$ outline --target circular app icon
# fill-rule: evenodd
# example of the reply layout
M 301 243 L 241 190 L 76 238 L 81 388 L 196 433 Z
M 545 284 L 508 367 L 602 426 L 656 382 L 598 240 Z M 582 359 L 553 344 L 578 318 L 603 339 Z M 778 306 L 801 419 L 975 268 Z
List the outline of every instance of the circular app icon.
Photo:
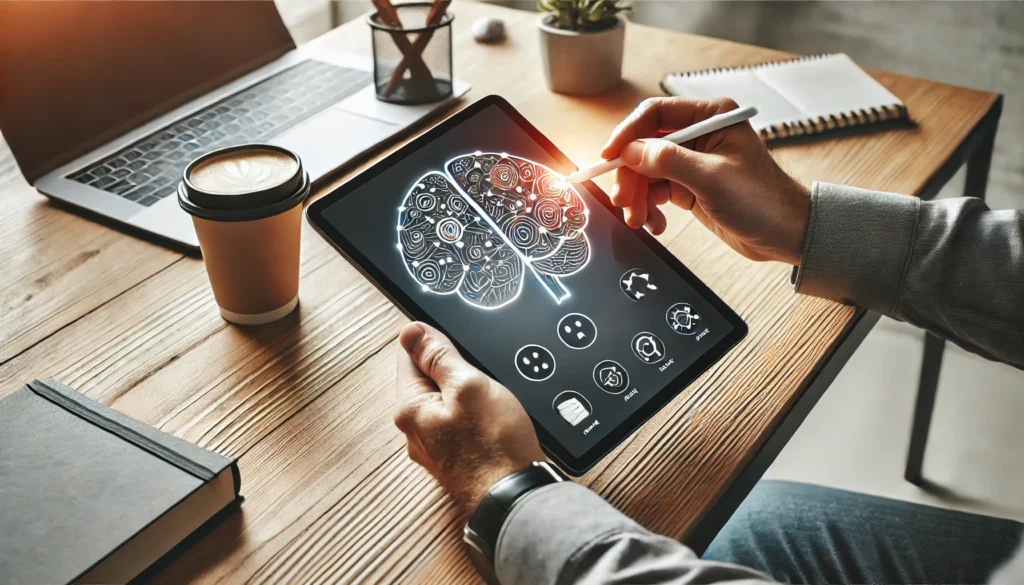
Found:
M 688 303 L 677 303 L 670 306 L 666 313 L 666 321 L 673 331 L 681 335 L 692 335 L 696 333 L 702 317 Z
M 629 376 L 625 369 L 618 363 L 612 360 L 605 360 L 598 363 L 593 372 L 593 379 L 596 385 L 605 392 L 612 394 L 619 394 L 626 390 L 629 386 Z
M 584 349 L 590 346 L 595 341 L 597 334 L 596 326 L 590 318 L 580 313 L 569 313 L 558 322 L 557 331 L 559 337 L 564 344 L 573 349 Z
M 640 268 L 634 268 L 623 274 L 620 278 L 619 285 L 624 294 L 633 301 L 640 301 L 657 293 L 658 288 L 647 270 Z
M 647 332 L 641 332 L 634 337 L 631 344 L 632 349 L 637 358 L 647 364 L 654 364 L 661 361 L 664 357 L 665 348 L 664 344 L 658 337 L 651 333 Z
M 554 410 L 558 413 L 561 418 L 574 427 L 578 426 L 593 415 L 593 408 L 587 399 L 580 393 L 573 391 L 563 391 L 555 397 L 552 405 Z
M 518 351 L 515 357 L 515 365 L 520 374 L 527 379 L 533 381 L 542 381 L 549 378 L 553 375 L 555 368 L 555 360 L 551 352 L 542 346 L 538 345 L 526 345 Z

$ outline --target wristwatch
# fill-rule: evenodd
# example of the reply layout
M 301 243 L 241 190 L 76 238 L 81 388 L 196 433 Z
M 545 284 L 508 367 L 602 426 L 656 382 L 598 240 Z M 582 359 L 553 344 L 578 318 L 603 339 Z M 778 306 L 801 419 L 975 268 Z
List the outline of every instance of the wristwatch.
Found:
M 505 521 L 513 507 L 528 493 L 540 487 L 567 480 L 564 476 L 547 461 L 533 463 L 528 467 L 504 478 L 491 487 L 488 494 L 484 497 L 468 520 L 464 530 L 463 542 L 467 553 L 480 575 L 488 585 L 498 585 L 494 566 L 497 541 Z

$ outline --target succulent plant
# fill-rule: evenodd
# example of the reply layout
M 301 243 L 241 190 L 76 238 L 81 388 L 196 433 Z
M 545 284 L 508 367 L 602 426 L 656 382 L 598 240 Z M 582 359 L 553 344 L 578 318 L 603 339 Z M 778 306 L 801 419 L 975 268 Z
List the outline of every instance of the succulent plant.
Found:
M 548 24 L 564 30 L 579 31 L 596 31 L 610 27 L 616 20 L 617 15 L 630 9 L 630 5 L 622 0 L 537 0 L 537 7 L 540 12 L 550 15 Z

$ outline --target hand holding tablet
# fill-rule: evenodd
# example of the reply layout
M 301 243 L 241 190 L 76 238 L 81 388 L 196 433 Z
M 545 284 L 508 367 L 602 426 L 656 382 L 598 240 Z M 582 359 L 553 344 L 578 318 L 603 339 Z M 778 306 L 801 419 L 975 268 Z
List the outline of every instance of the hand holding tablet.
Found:
M 543 458 L 538 440 L 531 427 L 529 417 L 521 405 L 509 391 L 467 362 L 440 331 L 421 323 L 405 325 L 399 335 L 400 349 L 397 356 L 395 425 L 408 437 L 408 456 L 428 470 L 466 511 L 472 511 L 495 482 Z
M 431 324 L 447 336 L 467 361 L 508 388 L 530 415 L 544 450 L 568 473 L 581 474 L 637 428 L 746 334 L 744 322 L 646 232 L 630 230 L 604 193 L 590 181 L 571 186 L 563 177 L 576 167 L 503 99 L 492 96 L 475 103 L 307 208 L 312 225 L 412 318 Z

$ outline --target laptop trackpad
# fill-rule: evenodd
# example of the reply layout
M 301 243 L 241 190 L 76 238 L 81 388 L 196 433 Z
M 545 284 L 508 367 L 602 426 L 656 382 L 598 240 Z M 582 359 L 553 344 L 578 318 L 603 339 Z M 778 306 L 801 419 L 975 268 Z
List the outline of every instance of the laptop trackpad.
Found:
M 331 108 L 315 116 L 293 129 L 273 138 L 270 142 L 296 152 L 300 157 L 312 180 L 316 181 L 354 157 L 391 136 L 399 129 L 396 125 Z

